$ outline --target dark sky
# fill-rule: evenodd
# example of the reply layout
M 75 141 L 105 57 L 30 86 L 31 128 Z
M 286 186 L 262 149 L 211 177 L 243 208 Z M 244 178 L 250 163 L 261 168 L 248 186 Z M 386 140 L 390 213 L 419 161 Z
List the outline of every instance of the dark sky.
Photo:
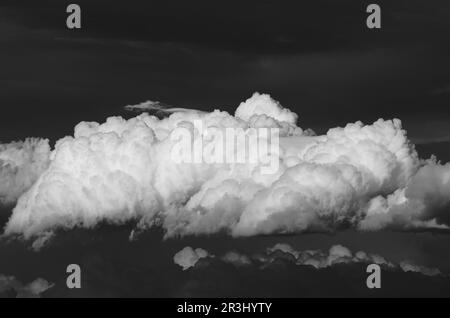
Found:
M 404 297 L 408 296 L 433 297 L 448 297 L 450 293 L 450 277 L 430 277 L 415 273 L 382 270 L 382 289 L 370 290 L 364 285 L 367 276 L 364 264 L 336 266 L 321 270 L 295 265 L 280 259 L 264 269 L 254 265 L 243 269 L 223 263 L 217 258 L 183 272 L 173 261 L 174 254 L 186 246 L 201 247 L 218 256 L 231 250 L 250 255 L 261 252 L 277 243 L 287 243 L 299 250 L 316 249 L 328 250 L 332 245 L 341 244 L 355 252 L 361 250 L 370 253 L 376 253 L 395 263 L 406 260 L 419 264 L 439 268 L 445 273 L 450 272 L 450 261 L 447 256 L 450 236 L 437 236 L 430 233 L 395 233 L 391 232 L 359 233 L 352 230 L 340 232 L 332 235 L 314 234 L 241 238 L 235 239 L 228 236 L 218 235 L 161 240 L 161 230 L 146 231 L 137 241 L 129 242 L 128 237 L 132 226 L 100 226 L 95 231 L 80 229 L 60 233 L 49 245 L 39 252 L 31 251 L 28 245 L 18 241 L 11 241 L 6 244 L 0 244 L 0 273 L 13 275 L 24 282 L 29 282 L 41 276 L 56 285 L 43 296 L 54 297 L 188 297 L 309 297 L 313 296 L 326 297 Z M 82 287 L 79 291 L 66 289 L 66 266 L 73 263 L 78 264 L 82 267 Z
M 73 1 L 49 0 L 0 0 L 0 6 L 0 141 L 5 142 L 30 136 L 49 137 L 53 140 L 72 132 L 74 125 L 83 120 L 103 121 L 109 115 L 123 115 L 122 106 L 149 100 L 159 100 L 172 105 L 212 110 L 218 108 L 231 112 L 255 91 L 268 93 L 299 115 L 299 125 L 323 133 L 329 128 L 360 120 L 370 123 L 379 118 L 401 118 L 413 141 L 422 144 L 444 141 L 444 146 L 426 148 L 425 152 L 445 153 L 450 137 L 450 37 L 450 2 L 443 0 L 377 1 L 382 10 L 382 30 L 371 30 L 366 27 L 366 6 L 371 2 L 346 0 L 292 1 L 147 1 L 77 1 L 82 10 L 82 30 L 66 29 L 66 6 Z

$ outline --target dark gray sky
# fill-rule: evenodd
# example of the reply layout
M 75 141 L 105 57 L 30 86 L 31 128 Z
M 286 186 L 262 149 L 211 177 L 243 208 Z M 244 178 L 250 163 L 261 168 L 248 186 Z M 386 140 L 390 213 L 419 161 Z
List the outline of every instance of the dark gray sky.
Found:
M 72 132 L 73 126 L 81 120 L 103 120 L 106 116 L 122 114 L 122 106 L 149 100 L 159 100 L 173 105 L 207 109 L 219 108 L 233 112 L 236 106 L 256 91 L 268 93 L 299 114 L 299 125 L 324 133 L 328 128 L 360 120 L 370 123 L 379 118 L 401 117 L 413 141 L 421 143 L 450 140 L 450 63 L 449 57 L 450 5 L 446 0 L 378 1 L 382 9 L 382 30 L 370 30 L 365 26 L 367 1 L 333 0 L 305 1 L 107 1 L 103 0 L 77 1 L 82 10 L 82 30 L 66 29 L 66 6 L 73 1 L 42 0 L 38 1 L 0 0 L 0 6 L 0 88 L 0 137 L 3 142 L 28 136 L 40 136 L 55 139 Z

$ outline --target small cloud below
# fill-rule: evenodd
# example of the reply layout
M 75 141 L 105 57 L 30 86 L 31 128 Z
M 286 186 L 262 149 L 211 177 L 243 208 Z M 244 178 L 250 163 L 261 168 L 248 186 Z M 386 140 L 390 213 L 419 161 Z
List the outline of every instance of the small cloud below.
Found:
M 44 279 L 39 278 L 26 285 L 25 285 L 13 276 L 6 276 L 0 274 L 0 298 L 4 297 L 11 298 L 40 298 L 42 293 L 49 289 L 55 286 Z
M 246 255 L 233 250 L 226 253 L 218 259 L 225 263 L 238 267 L 247 266 L 255 266 L 260 269 L 271 267 L 276 263 L 281 260 L 300 266 L 309 266 L 319 270 L 335 266 L 339 264 L 377 264 L 387 269 L 408 272 L 418 273 L 427 276 L 446 276 L 438 269 L 415 264 L 407 260 L 405 260 L 397 264 L 387 260 L 382 256 L 362 251 L 358 251 L 354 253 L 346 247 L 341 245 L 334 245 L 328 250 L 308 250 L 298 251 L 288 244 L 284 243 L 278 243 L 273 246 L 268 248 L 262 253 L 251 255 Z M 176 253 L 173 259 L 176 264 L 182 267 L 183 271 L 196 266 L 200 259 L 215 259 L 216 257 L 205 250 L 200 248 L 194 249 L 188 246 Z

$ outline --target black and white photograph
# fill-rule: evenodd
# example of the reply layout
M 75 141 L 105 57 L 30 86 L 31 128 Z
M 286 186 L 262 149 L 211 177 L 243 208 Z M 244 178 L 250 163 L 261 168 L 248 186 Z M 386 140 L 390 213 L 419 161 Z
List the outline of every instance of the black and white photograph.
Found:
M 277 313 L 277 299 L 346 298 L 450 298 L 450 2 L 446 0 L 387 0 L 373 1 L 345 0 L 114 0 L 0 0 L 0 298 L 135 298 L 171 300 L 167 313 Z

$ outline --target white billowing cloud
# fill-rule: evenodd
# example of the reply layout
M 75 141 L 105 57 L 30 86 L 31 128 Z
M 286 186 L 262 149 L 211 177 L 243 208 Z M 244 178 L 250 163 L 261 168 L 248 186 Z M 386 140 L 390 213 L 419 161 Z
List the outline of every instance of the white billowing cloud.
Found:
M 47 139 L 29 138 L 24 141 L 7 143 L 8 144 L 0 144 L 0 204 L 7 205 L 14 204 L 21 195 L 30 188 L 42 173 L 47 169 L 49 164 L 50 147 Z
M 399 120 L 389 121 L 379 120 L 370 126 L 363 126 L 360 122 L 331 130 L 324 136 L 317 137 L 314 143 L 308 146 L 295 157 L 296 163 L 286 169 L 282 175 L 268 187 L 258 192 L 253 200 L 246 207 L 234 231 L 235 235 L 251 235 L 257 233 L 290 232 L 335 227 L 342 223 L 356 222 L 364 216 L 360 213 L 367 199 L 385 193 L 390 193 L 396 189 L 404 186 L 415 171 L 418 163 L 417 154 L 411 149 Z
M 199 248 L 194 249 L 191 247 L 187 246 L 175 254 L 173 258 L 175 264 L 181 266 L 183 270 L 185 270 L 192 267 L 202 258 L 204 258 L 210 256 L 208 252 L 206 250 Z
M 414 148 L 409 142 L 399 120 L 379 120 L 371 125 L 364 125 L 360 122 L 329 130 L 326 135 L 316 136 L 296 125 L 297 116 L 267 95 L 256 93 L 237 108 L 235 116 L 216 110 L 210 113 L 186 110 L 174 113 L 163 119 L 144 113 L 128 120 L 118 117 L 109 117 L 105 123 L 81 122 L 75 128 L 74 135 L 60 139 L 51 153 L 49 162 L 33 171 L 35 177 L 28 183 L 30 187 L 19 199 L 5 230 L 5 235 L 19 235 L 25 238 L 50 238 L 57 228 L 68 229 L 78 226 L 90 228 L 101 222 L 117 224 L 132 221 L 137 223 L 139 229 L 154 226 L 163 226 L 167 236 L 207 234 L 225 232 L 235 236 L 325 230 L 351 226 L 364 230 L 370 230 L 388 227 L 412 228 L 421 227 L 439 228 L 450 222 L 445 212 L 450 192 L 448 184 L 448 166 L 429 161 L 420 161 Z M 218 145 L 220 140 L 210 137 L 231 127 L 253 136 L 256 128 L 279 128 L 279 148 L 256 154 L 261 158 L 275 159 L 277 169 L 271 174 L 264 173 L 267 161 L 231 163 L 204 162 L 180 163 L 173 159 L 173 150 L 179 142 L 171 137 L 178 132 L 188 130 L 194 135 L 192 144 L 202 143 L 205 149 Z M 265 141 L 267 137 L 257 135 L 250 145 Z M 250 146 L 241 142 L 237 148 Z M 202 158 L 211 158 L 213 152 Z
M 35 298 L 40 297 L 41 294 L 53 286 L 54 285 L 41 278 L 35 280 L 27 285 L 24 285 L 18 280 L 15 277 L 11 276 L 0 275 L 0 294 L 6 292 L 10 290 L 14 292 L 17 298 Z
M 78 225 L 88 227 L 95 226 L 100 220 L 108 220 L 112 222 L 122 222 L 135 217 L 145 210 L 147 214 L 152 212 L 146 209 L 153 206 L 157 209 L 157 199 L 152 188 L 151 175 L 152 171 L 147 168 L 153 154 L 152 145 L 155 133 L 138 118 L 127 122 L 121 118 L 109 118 L 107 122 L 101 126 L 95 123 L 80 123 L 75 129 L 75 137 L 66 137 L 58 141 L 52 154 L 52 160 L 48 169 L 38 180 L 31 189 L 20 198 L 13 214 L 7 230 L 21 232 L 26 236 L 32 233 L 44 233 L 52 227 L 60 225 L 68 228 Z

